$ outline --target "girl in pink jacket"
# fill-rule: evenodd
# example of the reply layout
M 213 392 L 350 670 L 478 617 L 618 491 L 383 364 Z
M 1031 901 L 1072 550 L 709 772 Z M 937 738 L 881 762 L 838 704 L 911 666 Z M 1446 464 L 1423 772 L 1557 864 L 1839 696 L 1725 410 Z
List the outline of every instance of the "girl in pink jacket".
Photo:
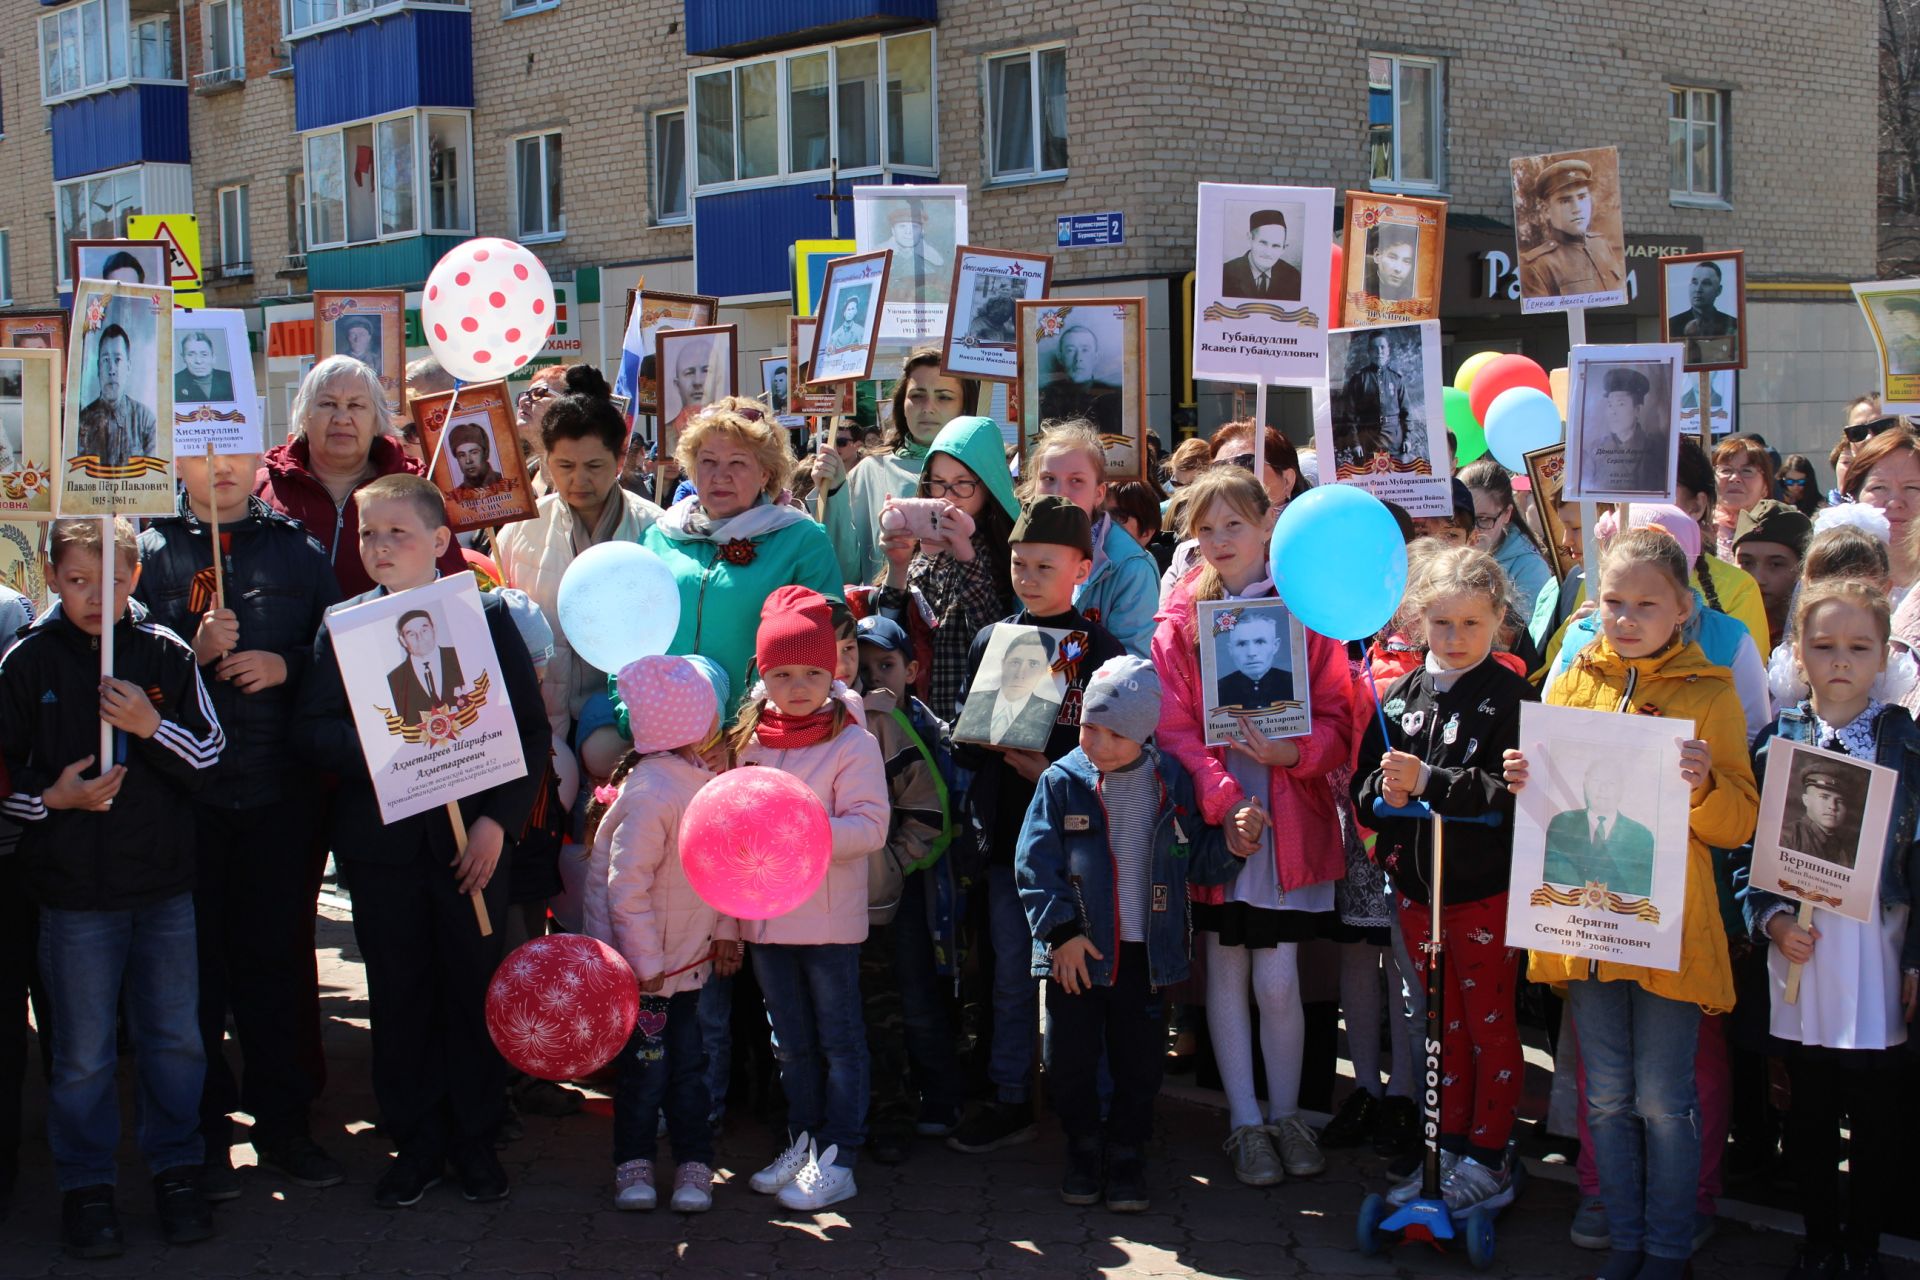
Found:
M 864 729 L 860 700 L 834 679 L 838 649 L 827 599 L 806 587 L 788 586 L 775 591 L 763 606 L 754 653 L 761 682 L 744 705 L 733 734 L 739 764 L 783 769 L 807 784 L 824 803 L 832 832 L 831 861 L 824 880 L 812 896 L 786 915 L 742 925 L 772 1025 L 788 1107 L 789 1147 L 750 1180 L 753 1188 L 797 1212 L 814 1212 L 855 1195 L 853 1156 L 864 1140 L 870 1069 L 859 985 L 859 953 L 868 929 L 868 859 L 886 847 L 890 812 L 883 757 L 875 739 Z
M 1165 687 L 1156 740 L 1190 771 L 1205 822 L 1225 826 L 1230 848 L 1245 860 L 1235 880 L 1224 886 L 1193 887 L 1193 927 L 1204 939 L 1207 1020 L 1230 1109 L 1228 1148 L 1239 1180 L 1259 1186 L 1320 1173 L 1325 1165 L 1312 1133 L 1297 1114 L 1305 1029 L 1298 977 L 1297 944 L 1315 937 L 1334 918 L 1334 883 L 1345 874 L 1344 848 L 1328 774 L 1349 760 L 1353 742 L 1351 673 L 1341 644 L 1308 631 L 1303 654 L 1280 638 L 1295 691 L 1310 690 L 1310 732 L 1304 736 L 1268 739 L 1247 717 L 1238 717 L 1243 741 L 1209 748 L 1199 654 L 1198 609 L 1200 601 L 1270 599 L 1276 594 L 1268 565 L 1268 542 L 1275 516 L 1266 493 L 1249 471 L 1216 466 L 1185 490 L 1190 534 L 1205 561 L 1174 586 L 1158 618 L 1150 655 Z M 1248 986 L 1260 1009 L 1260 1038 L 1269 1091 L 1264 1115 L 1255 1094 Z
M 631 966 L 641 991 L 638 1023 L 617 1061 L 613 1130 L 617 1209 L 647 1210 L 655 1207 L 654 1167 L 659 1115 L 664 1112 L 677 1161 L 671 1207 L 686 1213 L 710 1209 L 714 1149 L 704 1047 L 698 1013 L 699 993 L 711 973 L 732 974 L 742 964 L 737 921 L 719 915 L 694 892 L 677 854 L 680 817 L 700 788 L 714 776 L 701 758 L 701 749 L 719 737 L 718 703 L 711 683 L 684 657 L 644 657 L 620 670 L 617 686 L 630 715 L 634 746 L 593 798 L 587 813 L 587 838 L 591 849 L 583 892 L 583 931 L 617 949 Z

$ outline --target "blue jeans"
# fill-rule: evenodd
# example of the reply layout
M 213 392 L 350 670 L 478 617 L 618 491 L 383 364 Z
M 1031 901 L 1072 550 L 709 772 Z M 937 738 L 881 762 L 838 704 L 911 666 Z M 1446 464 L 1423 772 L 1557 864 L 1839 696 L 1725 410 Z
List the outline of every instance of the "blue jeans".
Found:
M 1031 1094 L 1034 1040 L 1039 1016 L 1038 980 L 1032 976 L 1033 934 L 1021 904 L 1013 867 L 996 865 L 988 868 L 986 889 L 990 937 L 993 954 L 993 1022 L 988 1074 L 1000 1103 L 1026 1104 Z
M 710 1101 L 709 1122 L 716 1128 L 724 1117 L 729 1089 L 732 1045 L 731 1026 L 734 984 L 733 977 L 710 974 L 705 985 L 700 989 L 697 1010 L 705 1059 L 705 1081 Z
M 835 1163 L 849 1168 L 864 1141 L 870 1085 L 870 1064 L 862 1013 L 858 944 L 785 945 L 755 944 L 748 949 L 768 1012 L 788 1108 L 788 1136 L 810 1133 L 822 1153 L 831 1145 L 839 1148 Z
M 664 997 L 642 994 L 639 1021 L 618 1058 L 613 1103 L 613 1156 L 616 1167 L 633 1159 L 656 1159 L 658 1116 L 664 1111 L 676 1163 L 714 1164 L 714 1153 L 700 1011 L 701 990 L 695 989 Z
M 964 1100 L 965 1086 L 935 958 L 932 930 L 928 917 L 929 873 L 922 871 L 906 876 L 899 908 L 891 928 L 894 942 L 893 973 L 897 982 L 904 1021 L 906 1047 L 923 1113 L 952 1117 Z
M 1568 983 L 1567 993 L 1585 1066 L 1588 1116 L 1599 1182 L 1613 1249 L 1681 1260 L 1691 1256 L 1701 1155 L 1700 1119 L 1695 1081 L 1695 1059 L 1701 1014 L 1698 1006 L 1653 995 L 1634 982 L 1585 980 Z
M 42 908 L 39 962 L 53 1012 L 53 1078 L 50 1087 L 48 1129 L 60 1189 L 115 1184 L 120 1122 L 116 1085 L 116 1018 L 124 988 L 126 1016 L 138 1072 L 137 1119 L 139 1145 L 153 1174 L 204 1161 L 199 1112 L 206 1063 L 198 1023 L 197 939 L 191 892 L 184 892 L 153 906 L 125 911 L 71 911 Z

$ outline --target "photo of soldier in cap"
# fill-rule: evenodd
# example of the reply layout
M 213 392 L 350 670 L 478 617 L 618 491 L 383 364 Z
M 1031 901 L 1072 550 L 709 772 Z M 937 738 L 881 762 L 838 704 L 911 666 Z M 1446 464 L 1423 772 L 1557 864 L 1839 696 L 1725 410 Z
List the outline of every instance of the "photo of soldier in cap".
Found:
M 1666 340 L 1685 344 L 1684 366 L 1692 370 L 1743 365 L 1738 314 L 1742 289 L 1740 254 L 1733 254 L 1719 260 L 1695 257 L 1662 260 L 1663 297 L 1666 301 Z M 1671 309 L 1684 302 L 1682 310 Z
M 1896 295 L 1879 305 L 1885 337 L 1886 371 L 1889 375 L 1920 375 L 1920 295 Z
M 1617 151 L 1610 147 L 1513 159 L 1511 164 L 1522 299 L 1586 299 L 1577 305 L 1613 305 L 1623 302 L 1626 276 Z
M 492 438 L 488 421 L 484 418 L 463 420 L 450 428 L 446 446 L 455 461 L 456 481 L 451 494 L 456 498 L 480 496 L 491 486 L 503 483 L 504 479 L 492 460 Z
M 1673 501 L 1678 431 L 1674 402 L 1680 375 L 1677 348 L 1659 345 L 1574 348 L 1567 430 L 1569 469 L 1566 496 L 1585 501 Z
M 1781 849 L 1841 867 L 1854 868 L 1857 860 L 1870 777 L 1865 769 L 1809 753 L 1796 753 L 1779 841 Z
M 1223 247 L 1243 238 L 1246 249 L 1238 256 L 1226 259 L 1222 265 L 1221 297 L 1228 298 L 1300 301 L 1301 297 L 1300 244 L 1290 233 L 1290 216 L 1293 224 L 1301 221 L 1304 213 L 1296 205 L 1250 209 L 1243 204 L 1229 202 L 1225 207 L 1225 221 L 1220 240 Z

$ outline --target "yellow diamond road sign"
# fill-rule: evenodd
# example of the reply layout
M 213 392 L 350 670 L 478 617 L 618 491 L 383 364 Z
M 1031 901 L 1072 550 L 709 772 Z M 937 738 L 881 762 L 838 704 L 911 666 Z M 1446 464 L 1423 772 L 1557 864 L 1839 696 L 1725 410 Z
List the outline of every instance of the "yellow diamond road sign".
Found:
M 161 240 L 168 244 L 170 252 L 170 282 L 174 289 L 176 305 L 187 307 L 204 305 L 199 230 L 196 217 L 188 214 L 132 215 L 128 220 L 128 237 L 132 239 Z

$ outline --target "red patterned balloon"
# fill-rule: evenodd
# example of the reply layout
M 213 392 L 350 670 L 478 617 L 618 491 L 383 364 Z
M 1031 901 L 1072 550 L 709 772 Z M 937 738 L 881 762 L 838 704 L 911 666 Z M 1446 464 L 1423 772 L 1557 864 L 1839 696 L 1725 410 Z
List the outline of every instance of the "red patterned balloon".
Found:
M 809 786 L 788 773 L 769 767 L 744 767 L 728 771 L 703 786 L 686 808 L 680 824 L 679 853 L 689 882 L 701 899 L 720 913 L 739 919 L 767 919 L 786 914 L 810 897 L 824 880 L 831 856 L 832 835 L 825 807 Z
M 554 292 L 549 273 L 536 255 L 518 243 L 498 238 L 477 238 L 457 246 L 442 257 L 430 274 L 422 300 L 422 320 L 429 346 L 448 373 L 466 383 L 509 378 L 541 350 L 553 322 Z
M 486 1017 L 489 1033 L 499 1051 L 513 1067 L 529 1075 L 555 1081 L 576 1079 L 601 1069 L 621 1051 L 636 1023 L 639 1003 L 637 983 L 626 960 L 610 946 L 582 934 L 536 937 L 512 951 L 498 967 L 487 992 Z

